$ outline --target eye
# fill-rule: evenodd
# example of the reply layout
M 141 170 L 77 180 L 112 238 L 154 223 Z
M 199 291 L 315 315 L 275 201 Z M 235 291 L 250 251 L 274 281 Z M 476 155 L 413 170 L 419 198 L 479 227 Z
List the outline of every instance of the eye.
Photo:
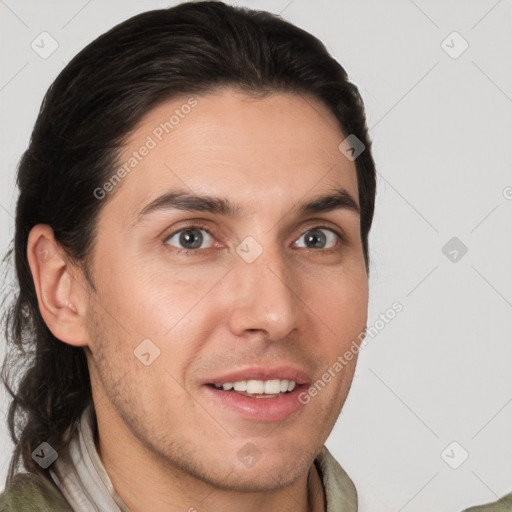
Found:
M 340 235 L 332 230 L 327 228 L 316 227 L 309 230 L 302 234 L 299 240 L 303 238 L 306 240 L 306 248 L 321 249 L 329 249 L 335 247 L 337 240 L 341 239 Z M 293 245 L 300 247 L 304 247 L 304 245 L 298 245 L 298 241 Z
M 205 249 L 202 245 L 205 241 L 210 243 L 214 240 L 212 235 L 205 229 L 198 227 L 191 227 L 177 231 L 166 239 L 166 242 L 183 250 Z

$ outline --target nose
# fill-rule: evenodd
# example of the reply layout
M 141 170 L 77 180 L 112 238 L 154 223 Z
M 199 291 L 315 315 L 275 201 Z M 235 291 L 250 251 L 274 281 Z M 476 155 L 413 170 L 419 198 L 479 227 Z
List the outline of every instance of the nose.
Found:
M 241 258 L 237 262 L 231 276 L 234 289 L 229 320 L 230 328 L 234 335 L 242 336 L 248 331 L 263 331 L 264 337 L 275 341 L 283 339 L 298 327 L 299 312 L 301 301 L 299 296 L 298 283 L 290 266 L 277 248 L 271 250 L 267 248 L 253 263 L 248 263 Z

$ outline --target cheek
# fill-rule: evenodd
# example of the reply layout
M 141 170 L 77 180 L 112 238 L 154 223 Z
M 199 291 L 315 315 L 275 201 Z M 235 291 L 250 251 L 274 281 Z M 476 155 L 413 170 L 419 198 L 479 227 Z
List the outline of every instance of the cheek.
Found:
M 203 317 L 210 309 L 203 307 L 211 301 L 211 288 L 218 279 L 213 277 L 211 271 L 208 276 L 201 273 L 195 273 L 187 272 L 186 277 L 176 269 L 169 272 L 150 275 L 140 284 L 140 293 L 145 302 L 135 313 L 142 323 L 139 325 L 145 325 L 153 330 L 157 327 L 160 335 L 171 335 L 177 331 L 183 330 L 184 326 L 191 326 L 193 320 L 198 321 L 198 311 L 202 311 Z M 139 317 L 144 314 L 144 318 Z
M 338 340 L 345 340 L 349 338 L 356 337 L 366 324 L 368 303 L 368 282 L 366 272 L 362 272 L 356 269 L 352 271 L 348 269 L 341 271 L 335 275 L 324 276 L 320 290 L 314 294 L 315 310 L 324 321 L 335 333 Z
M 119 250 L 114 258 L 113 247 L 107 247 L 103 250 L 104 257 L 97 260 L 105 263 L 97 267 L 96 276 L 99 302 L 118 323 L 135 336 L 141 338 L 164 337 L 166 333 L 182 319 L 204 293 L 205 283 L 197 277 L 191 279 L 188 272 L 186 280 L 179 268 L 168 268 L 156 267 L 143 258 L 132 257 L 126 252 L 121 255 Z

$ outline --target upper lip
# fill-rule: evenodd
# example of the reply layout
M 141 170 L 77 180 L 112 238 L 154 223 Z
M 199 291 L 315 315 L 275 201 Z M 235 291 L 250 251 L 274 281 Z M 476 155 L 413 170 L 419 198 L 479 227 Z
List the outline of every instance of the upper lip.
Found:
M 259 366 L 260 367 L 252 367 L 236 370 L 205 380 L 202 384 L 215 384 L 233 382 L 252 380 L 260 380 L 264 381 L 277 379 L 290 380 L 294 381 L 297 385 L 305 384 L 309 384 L 310 380 L 308 374 L 297 368 L 290 366 L 281 366 L 272 368 Z

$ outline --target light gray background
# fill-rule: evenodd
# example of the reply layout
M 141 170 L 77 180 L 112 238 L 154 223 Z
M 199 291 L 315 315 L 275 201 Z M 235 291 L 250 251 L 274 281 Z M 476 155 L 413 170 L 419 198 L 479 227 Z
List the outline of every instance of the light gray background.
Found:
M 327 446 L 355 481 L 362 511 L 456 512 L 468 505 L 491 501 L 512 490 L 512 346 L 511 342 L 512 276 L 511 264 L 512 154 L 512 0 L 481 0 L 477 1 L 375 0 L 353 1 L 257 0 L 231 3 L 276 12 L 320 38 L 360 88 L 365 101 L 379 176 L 376 216 L 371 235 L 371 289 L 369 326 L 397 300 L 405 307 L 361 352 L 352 390 Z M 16 194 L 14 178 L 17 161 L 25 148 L 44 93 L 61 69 L 80 49 L 105 30 L 139 12 L 174 4 L 162 1 L 108 0 L 25 1 L 0 0 L 1 73 L 0 77 L 1 151 L 0 225 L 2 254 L 12 237 Z M 43 30 L 49 32 L 60 46 L 51 56 L 43 60 L 30 46 Z M 455 30 L 470 44 L 467 50 L 454 60 L 440 44 Z M 3 481 L 12 447 L 3 421 L 0 432 L 0 477 Z M 440 250 L 454 235 L 468 247 L 468 252 L 454 263 Z M 453 54 L 462 48 L 462 41 L 451 35 L 443 46 Z M 470 456 L 457 470 L 447 465 L 459 462 L 464 449 Z M 458 444 L 453 451 L 442 452 L 455 440 Z M 3 414 L 8 409 L 5 397 L 0 403 Z

